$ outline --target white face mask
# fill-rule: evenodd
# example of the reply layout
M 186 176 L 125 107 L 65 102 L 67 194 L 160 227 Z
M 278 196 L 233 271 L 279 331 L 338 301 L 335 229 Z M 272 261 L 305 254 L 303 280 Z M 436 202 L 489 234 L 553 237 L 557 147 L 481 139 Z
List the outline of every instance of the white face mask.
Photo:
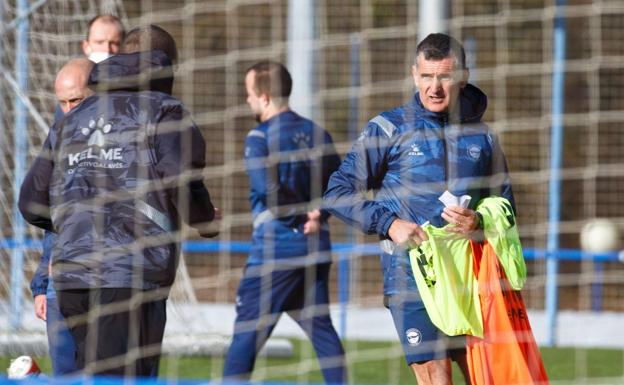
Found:
M 112 56 L 113 55 L 107 52 L 90 52 L 87 58 L 97 64 L 103 61 Z

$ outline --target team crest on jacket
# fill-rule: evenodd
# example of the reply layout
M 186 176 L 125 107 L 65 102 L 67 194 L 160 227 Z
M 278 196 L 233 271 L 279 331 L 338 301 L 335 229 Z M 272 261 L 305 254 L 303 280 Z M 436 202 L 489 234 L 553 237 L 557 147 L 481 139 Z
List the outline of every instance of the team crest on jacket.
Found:
M 468 147 L 467 152 L 470 157 L 475 160 L 478 160 L 481 156 L 481 147 L 475 144 L 473 144 Z
M 420 344 L 422 340 L 422 334 L 419 329 L 413 328 L 411 328 L 405 331 L 408 344 L 412 346 L 416 346 Z

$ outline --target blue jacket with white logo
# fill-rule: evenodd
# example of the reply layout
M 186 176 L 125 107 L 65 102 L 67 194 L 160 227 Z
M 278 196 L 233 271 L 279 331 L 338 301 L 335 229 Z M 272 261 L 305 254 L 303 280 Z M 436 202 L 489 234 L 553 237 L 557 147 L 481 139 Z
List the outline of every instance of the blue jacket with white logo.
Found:
M 379 234 L 381 241 L 385 294 L 393 294 L 405 287 L 415 288 L 407 254 L 389 240 L 388 230 L 392 222 L 398 218 L 422 225 L 428 222 L 437 227 L 443 227 L 446 223 L 441 216 L 444 205 L 438 198 L 446 189 L 457 196 L 468 195 L 472 197 L 470 208 L 474 208 L 479 200 L 491 195 L 503 196 L 514 204 L 505 158 L 496 137 L 481 120 L 487 106 L 487 98 L 479 89 L 468 84 L 461 92 L 459 114 L 457 118 L 445 113 L 433 113 L 424 108 L 417 93 L 406 105 L 381 113 L 370 121 L 336 173 L 332 175 L 324 199 L 325 206 L 337 217 L 369 234 Z
M 20 210 L 29 223 L 59 233 L 52 252 L 52 269 L 55 289 L 116 288 L 152 289 L 171 286 L 177 267 L 180 224 L 182 220 L 198 228 L 213 219 L 214 210 L 200 173 L 205 165 L 205 142 L 182 103 L 170 95 L 173 81 L 170 61 L 163 52 L 154 51 L 131 54 L 120 54 L 96 65 L 91 74 L 89 84 L 99 92 L 85 100 L 53 125 L 43 148 L 26 177 L 20 192 Z
M 321 217 L 321 232 L 308 236 L 303 234 L 304 224 L 307 220 L 307 211 L 317 208 L 330 176 L 340 165 L 340 159 L 335 151 L 330 134 L 310 120 L 302 117 L 291 111 L 281 113 L 262 123 L 248 133 L 245 144 L 245 162 L 250 184 L 250 202 L 253 218 L 252 248 L 248 260 L 248 264 L 278 263 L 299 264 L 321 263 L 330 261 L 329 251 L 331 247 L 327 221 L 329 214 L 323 210 Z

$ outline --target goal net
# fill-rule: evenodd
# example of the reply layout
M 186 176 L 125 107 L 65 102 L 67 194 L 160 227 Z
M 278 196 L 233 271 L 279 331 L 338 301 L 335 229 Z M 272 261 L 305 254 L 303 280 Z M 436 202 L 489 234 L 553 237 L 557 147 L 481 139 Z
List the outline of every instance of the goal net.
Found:
M 403 0 L 313 1 L 306 14 L 292 13 L 293 0 L 143 0 L 139 1 L 41 0 L 28 2 L 25 16 L 19 12 L 20 0 L 0 0 L 1 27 L 0 54 L 0 175 L 0 335 L 13 344 L 3 355 L 14 355 L 20 351 L 20 341 L 6 337 L 18 331 L 22 341 L 45 332 L 44 323 L 34 317 L 29 282 L 39 262 L 42 232 L 22 221 L 15 207 L 19 184 L 46 137 L 55 112 L 54 79 L 62 64 L 80 55 L 88 21 L 97 14 L 117 14 L 127 28 L 154 23 L 169 31 L 177 42 L 180 59 L 176 69 L 174 95 L 186 105 L 207 141 L 207 166 L 203 177 L 213 200 L 223 213 L 218 240 L 203 240 L 187 229 L 182 230 L 183 257 L 170 298 L 165 348 L 181 366 L 167 366 L 167 375 L 180 376 L 183 355 L 222 355 L 231 337 L 237 288 L 247 259 L 252 229 L 248 181 L 243 162 L 245 136 L 256 124 L 246 102 L 244 71 L 257 60 L 272 59 L 288 64 L 297 63 L 292 54 L 300 44 L 310 51 L 307 73 L 290 68 L 295 86 L 309 91 L 297 104 L 299 111 L 329 131 L 342 158 L 367 122 L 381 112 L 405 103 L 415 92 L 410 70 L 419 38 L 419 2 Z M 447 31 L 465 45 L 471 82 L 488 94 L 488 108 L 483 119 L 498 135 L 507 158 L 517 206 L 517 219 L 528 268 L 528 280 L 522 292 L 539 343 L 546 344 L 554 332 L 558 345 L 624 349 L 623 339 L 607 337 L 624 319 L 624 266 L 617 260 L 616 249 L 596 254 L 582 253 L 579 239 L 582 227 L 593 218 L 608 218 L 618 232 L 624 225 L 624 134 L 624 2 L 603 0 L 569 0 L 560 8 L 555 0 L 455 0 L 448 10 Z M 330 287 L 333 322 L 345 342 L 350 373 L 359 371 L 369 362 L 384 361 L 378 383 L 414 383 L 402 359 L 403 354 L 388 312 L 383 307 L 382 278 L 375 237 L 364 235 L 331 217 L 331 240 L 342 248 L 334 248 Z M 278 324 L 273 351 L 277 356 L 294 354 L 301 359 L 297 363 L 278 366 L 268 358 L 261 358 L 253 379 L 273 379 L 277 371 L 290 381 L 322 381 L 311 346 L 282 342 L 279 338 L 306 339 L 294 323 L 285 319 Z M 564 101 L 559 194 L 552 199 L 550 193 L 553 121 L 553 74 L 560 69 L 555 66 L 555 21 L 558 14 L 565 20 Z M 559 206 L 558 273 L 550 276 L 547 260 L 551 206 Z M 575 353 L 575 377 L 561 377 L 573 383 L 595 377 L 623 376 L 622 360 L 612 374 L 594 374 L 585 353 Z M 545 290 L 553 279 L 558 290 L 557 329 L 549 329 Z M 310 25 L 311 36 L 293 42 L 293 28 Z M 207 377 L 220 378 L 222 362 L 213 358 Z M 585 319 L 598 325 L 589 332 L 572 319 Z M 354 383 L 366 382 L 365 377 L 355 377 Z M 45 345 L 34 353 L 46 355 Z

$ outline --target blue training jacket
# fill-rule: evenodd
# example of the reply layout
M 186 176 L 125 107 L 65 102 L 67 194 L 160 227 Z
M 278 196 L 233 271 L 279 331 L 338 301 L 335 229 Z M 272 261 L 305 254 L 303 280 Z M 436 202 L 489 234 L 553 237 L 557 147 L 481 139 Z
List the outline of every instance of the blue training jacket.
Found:
M 307 219 L 307 211 L 320 207 L 320 200 L 328 182 L 330 175 L 340 166 L 340 159 L 335 150 L 330 134 L 310 120 L 306 119 L 291 111 L 281 113 L 262 123 L 248 133 L 246 138 L 244 158 L 250 185 L 250 193 L 249 197 L 253 218 L 252 248 L 247 263 L 253 265 L 269 263 L 307 264 L 329 262 L 331 245 L 327 222 L 328 212 L 322 211 L 321 219 L 322 227 L 320 232 L 310 236 L 303 235 L 303 227 Z
M 42 252 L 39 264 L 30 282 L 30 286 L 33 297 L 40 295 L 45 295 L 47 291 L 49 280 L 48 267 L 55 236 L 52 232 L 46 230 L 42 244 Z
M 44 294 L 46 294 L 49 281 L 48 266 L 50 262 L 50 257 L 55 237 L 54 233 L 45 230 L 42 246 L 42 252 L 40 261 L 31 280 L 30 286 L 33 297 Z M 59 104 L 57 105 L 55 110 L 54 119 L 55 122 L 59 120 L 64 116 Z
M 479 200 L 491 195 L 503 196 L 514 204 L 505 158 L 496 137 L 481 120 L 487 106 L 487 97 L 477 88 L 469 84 L 460 93 L 460 109 L 458 117 L 444 113 L 433 113 L 424 108 L 417 93 L 407 104 L 382 113 L 369 121 L 364 130 L 339 168 L 331 177 L 328 188 L 324 196 L 324 205 L 335 215 L 347 223 L 357 227 L 367 234 L 378 234 L 381 240 L 382 255 L 381 259 L 384 276 L 384 294 L 395 294 L 407 286 L 415 288 L 406 251 L 397 247 L 388 238 L 388 230 L 392 222 L 398 218 L 422 225 L 428 222 L 439 228 L 446 224 L 441 215 L 444 205 L 438 198 L 447 189 L 456 196 L 471 195 L 470 207 L 474 208 Z

